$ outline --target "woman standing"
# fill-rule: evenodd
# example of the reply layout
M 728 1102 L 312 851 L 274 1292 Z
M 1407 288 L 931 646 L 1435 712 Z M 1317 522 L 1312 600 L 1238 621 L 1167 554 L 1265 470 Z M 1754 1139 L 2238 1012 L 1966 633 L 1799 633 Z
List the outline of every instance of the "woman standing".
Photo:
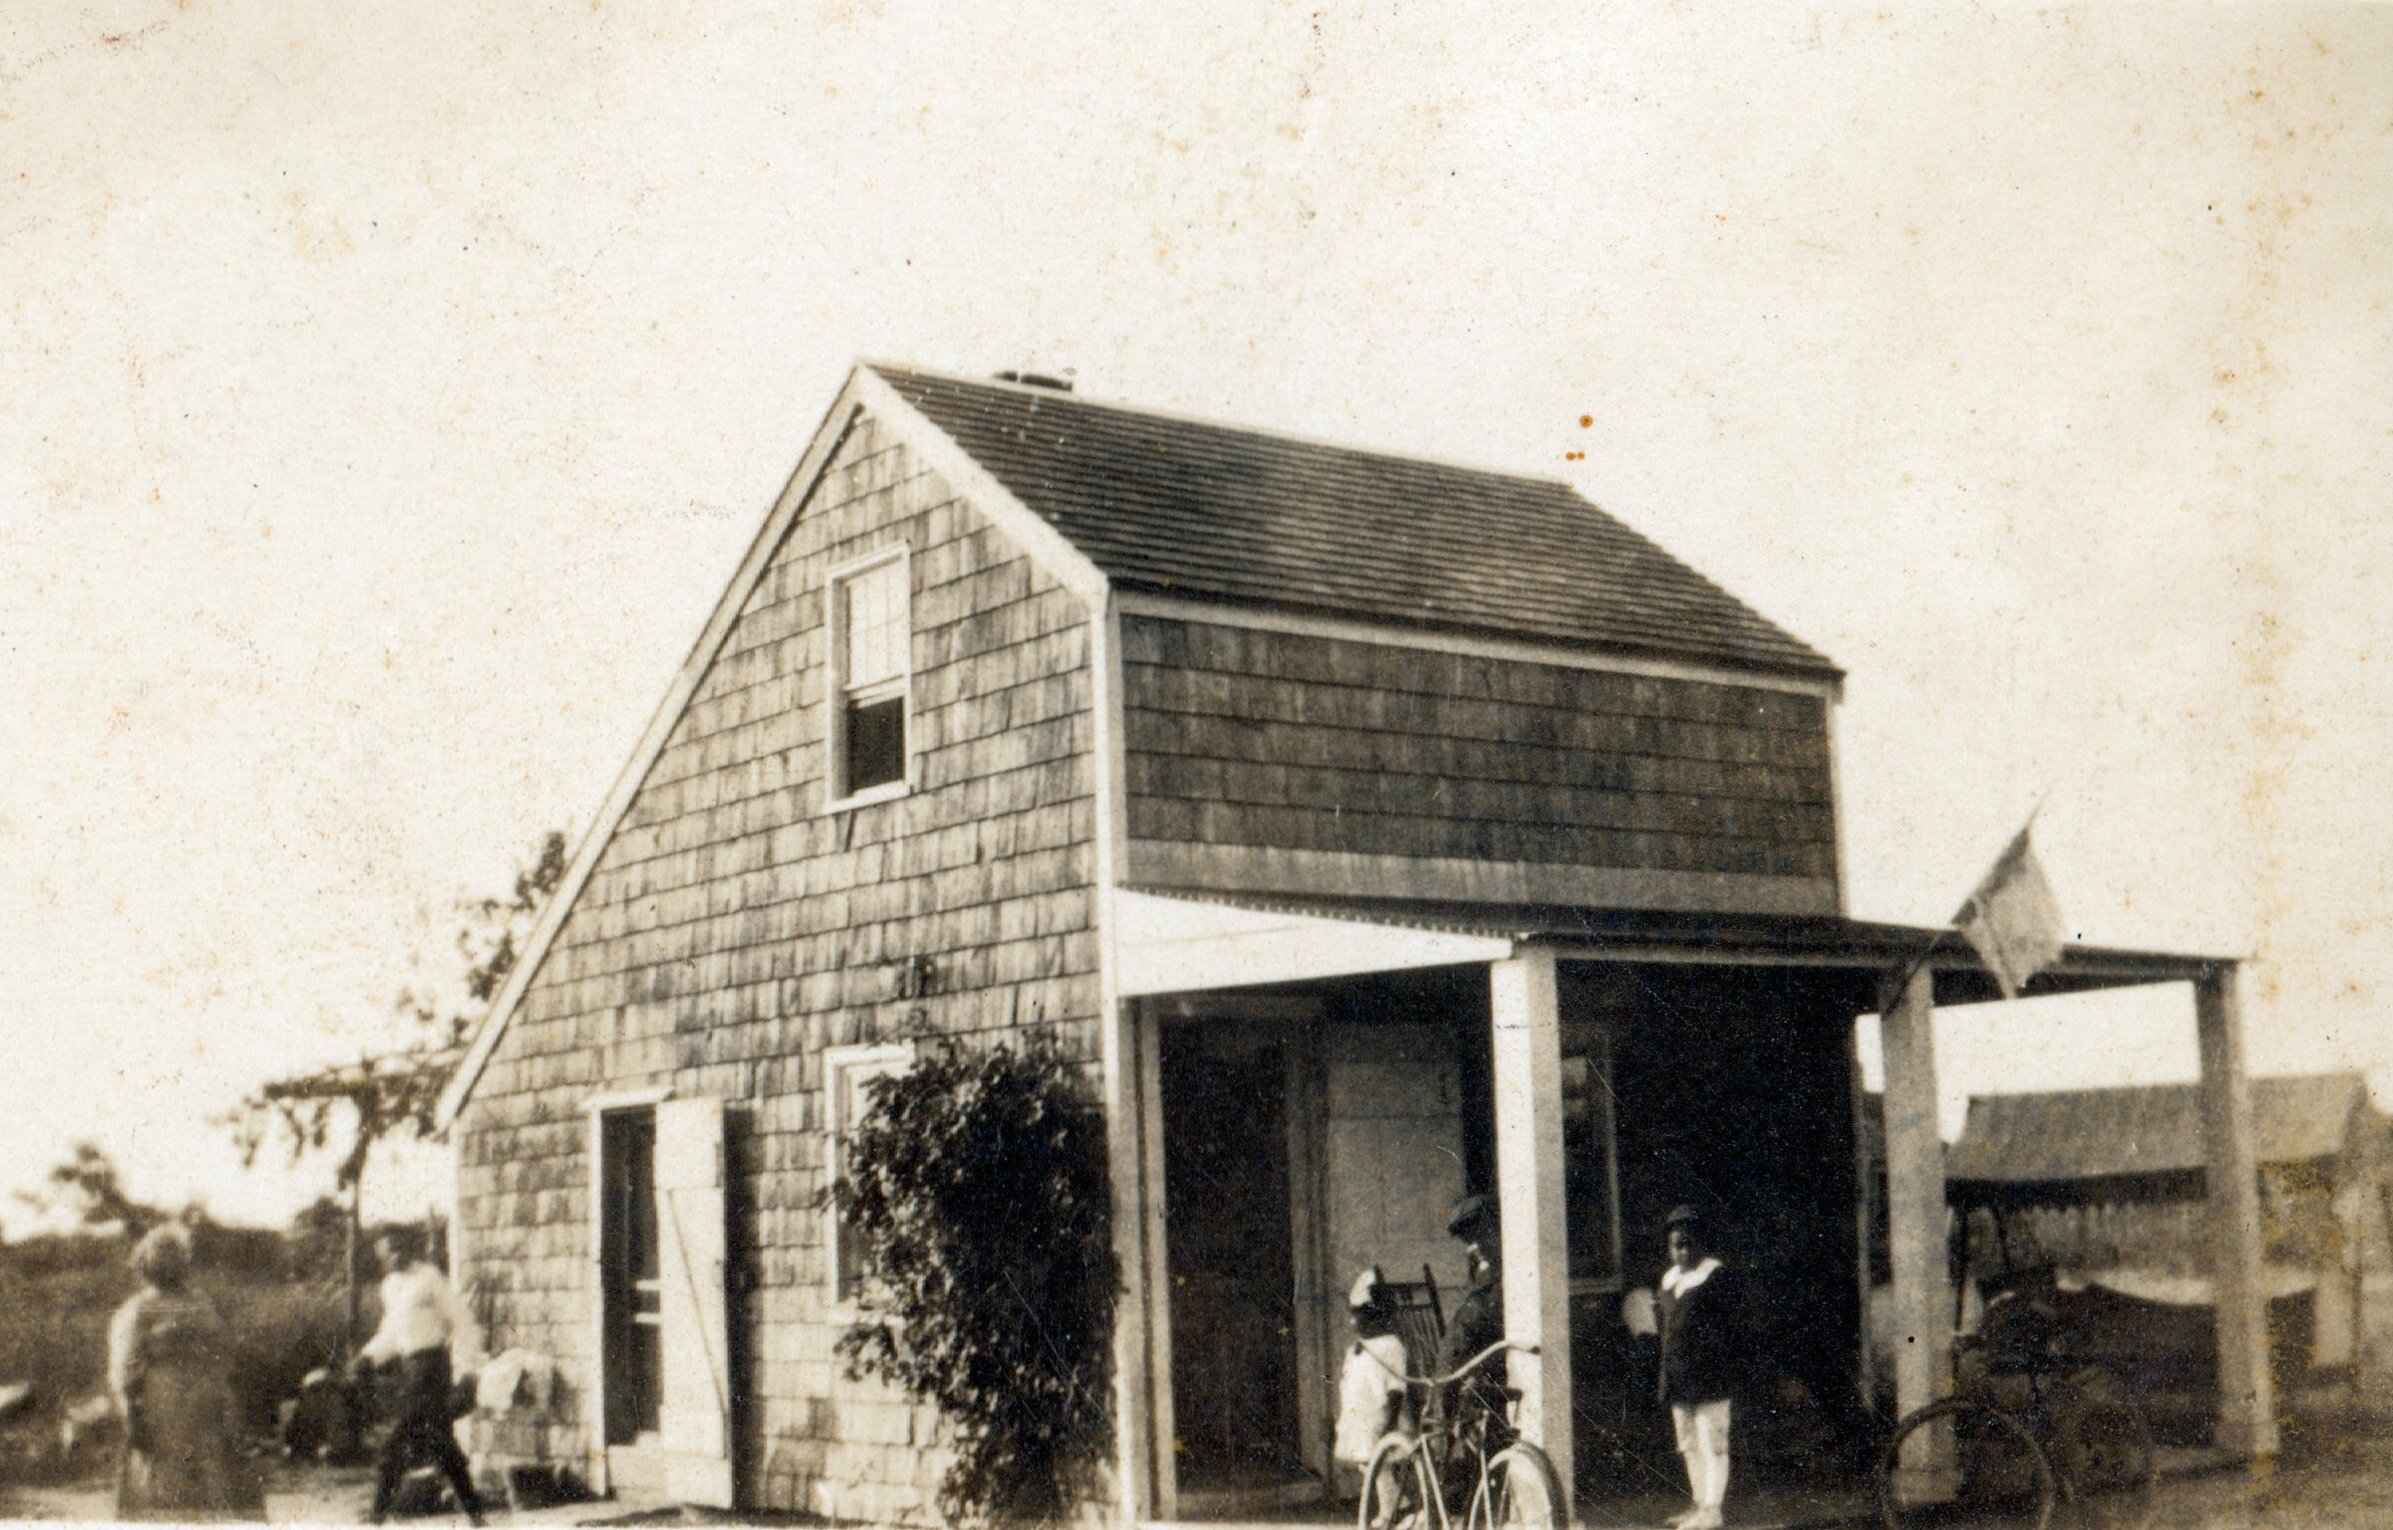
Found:
M 1677 1448 L 1685 1461 L 1694 1507 L 1670 1522 L 1680 1530 L 1720 1530 L 1729 1477 L 1731 1400 L 1742 1365 L 1743 1336 L 1735 1284 L 1721 1261 L 1710 1255 L 1700 1216 L 1692 1207 L 1680 1206 L 1666 1218 L 1666 1242 L 1672 1265 L 1661 1278 L 1658 1302 L 1659 1338 L 1659 1398 L 1670 1407 Z
M 109 1388 L 126 1427 L 115 1511 L 119 1519 L 263 1519 L 260 1484 L 235 1451 L 235 1406 L 227 1375 L 229 1352 L 226 1329 L 209 1301 L 188 1289 L 192 1249 L 185 1229 L 171 1224 L 152 1230 L 135 1246 L 131 1265 L 144 1287 L 120 1308 L 110 1326 Z

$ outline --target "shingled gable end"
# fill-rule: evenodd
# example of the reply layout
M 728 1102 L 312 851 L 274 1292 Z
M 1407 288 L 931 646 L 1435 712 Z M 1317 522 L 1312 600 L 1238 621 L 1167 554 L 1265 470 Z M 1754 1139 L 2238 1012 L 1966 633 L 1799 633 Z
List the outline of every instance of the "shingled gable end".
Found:
M 863 1270 L 821 1198 L 866 1078 L 907 1063 L 913 1038 L 1053 1031 L 1103 1092 L 1124 1278 L 1116 1350 L 1117 1514 L 1166 1517 L 1252 1475 L 1244 1450 L 1325 1489 L 1339 1294 L 1359 1262 L 1463 1276 L 1441 1210 L 1467 1191 L 1505 1194 L 1507 1279 L 1522 1282 L 1524 1428 L 1568 1466 L 1572 1346 L 1657 1252 L 1643 1230 L 1689 1191 L 1662 1169 L 1707 1164 L 1754 1226 L 1802 1231 L 1771 1243 L 1793 1365 L 1819 1397 L 1850 1391 L 1861 1330 L 1852 1175 L 1851 1021 L 1918 932 L 1843 919 L 1829 719 L 1841 679 L 1827 660 L 1562 485 L 1120 409 L 1055 390 L 864 365 L 848 378 L 613 790 L 442 1104 L 457 1160 L 459 1273 L 483 1307 L 492 1342 L 556 1359 L 553 1404 L 485 1426 L 486 1454 L 566 1462 L 625 1493 L 870 1520 L 928 1519 L 942 1461 L 937 1420 L 834 1359 Z M 2131 953 L 2072 953 L 2038 981 L 2049 987 L 2149 980 L 2165 970 Z M 1977 997 L 1974 972 L 1941 955 L 1928 969 L 1947 997 Z
M 1842 676 L 1827 659 L 1562 484 L 1100 405 L 1054 389 L 867 364 L 850 376 L 622 773 L 440 1106 L 445 1125 L 470 1093 L 609 842 L 722 657 L 752 646 L 735 636 L 760 588 L 791 585 L 790 534 L 802 518 L 875 520 L 901 508 L 885 495 L 839 497 L 859 458 L 847 435 L 861 425 L 1045 578 L 1120 625 L 1129 840 L 1120 882 L 1226 890 L 1479 897 L 1506 880 L 1490 864 L 1601 867 L 1612 876 L 1511 876 L 1526 902 L 1609 901 L 1808 912 L 1836 906 L 1827 714 Z M 1206 842 L 1236 848 L 1212 874 L 1186 869 Z M 855 536 L 849 547 L 911 545 L 906 527 Z M 1275 773 L 1310 754 L 1319 765 L 1283 785 Z M 1381 819 L 1379 835 L 1346 831 L 1348 813 Z M 1273 876 L 1244 869 L 1265 858 L 1286 869 Z M 783 655 L 796 676 L 815 655 Z

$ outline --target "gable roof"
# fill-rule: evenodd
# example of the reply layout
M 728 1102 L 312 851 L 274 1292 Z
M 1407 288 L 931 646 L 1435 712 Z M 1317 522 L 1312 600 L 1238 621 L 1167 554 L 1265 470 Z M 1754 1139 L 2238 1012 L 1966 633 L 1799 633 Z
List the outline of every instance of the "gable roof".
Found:
M 1121 589 L 1695 660 L 1739 668 L 1835 676 L 1830 661 L 1560 482 L 1465 468 L 1100 404 L 1054 388 L 968 380 L 876 363 L 868 369 Z
M 1963 1135 L 1947 1152 L 1946 1179 L 1989 1185 L 2019 1185 L 2198 1173 L 2207 1165 L 2199 1086 L 2188 1084 L 1971 1097 Z M 2256 1157 L 2262 1165 L 2303 1163 L 2333 1157 L 2344 1151 L 2354 1114 L 2369 1102 L 2365 1082 L 2358 1073 L 2335 1073 L 2251 1079 Z
M 445 1131 L 473 1091 L 593 870 L 848 427 L 863 413 L 879 416 L 1033 560 L 1097 611 L 1111 588 L 1129 588 L 1698 659 L 1838 679 L 1831 663 L 1560 484 L 1447 466 L 1090 403 L 1058 389 L 953 378 L 871 362 L 855 367 L 803 454 L 586 834 L 436 1105 L 435 1126 Z M 1403 537 L 1356 539 L 1353 528 L 1375 521 L 1412 527 Z

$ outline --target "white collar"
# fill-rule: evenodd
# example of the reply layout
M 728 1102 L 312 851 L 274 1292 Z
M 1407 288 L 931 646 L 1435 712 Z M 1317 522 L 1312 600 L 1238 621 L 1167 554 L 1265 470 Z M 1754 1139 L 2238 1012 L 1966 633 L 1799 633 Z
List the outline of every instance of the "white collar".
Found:
M 1692 1271 L 1685 1271 L 1675 1264 L 1664 1272 L 1660 1283 L 1662 1291 L 1675 1295 L 1683 1295 L 1699 1286 L 1723 1267 L 1718 1258 L 1707 1256 Z

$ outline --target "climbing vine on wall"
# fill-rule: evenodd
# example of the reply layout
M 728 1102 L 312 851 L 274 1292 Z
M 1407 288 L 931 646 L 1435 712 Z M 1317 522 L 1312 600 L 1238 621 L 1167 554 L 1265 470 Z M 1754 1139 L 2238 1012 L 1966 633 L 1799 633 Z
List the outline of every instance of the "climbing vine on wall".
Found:
M 940 1043 L 910 1071 L 868 1084 L 869 1107 L 846 1144 L 846 1175 L 835 1188 L 849 1225 L 863 1241 L 874 1277 L 862 1299 L 865 1317 L 841 1342 L 852 1375 L 883 1377 L 941 1411 L 957 1455 L 940 1488 L 940 1508 L 951 1520 L 1033 1524 L 1064 1517 L 1100 1483 L 1111 1444 L 1110 1356 L 1118 1266 L 1111 1243 L 1103 1116 L 1078 1073 L 1049 1039 L 977 1049 Z

